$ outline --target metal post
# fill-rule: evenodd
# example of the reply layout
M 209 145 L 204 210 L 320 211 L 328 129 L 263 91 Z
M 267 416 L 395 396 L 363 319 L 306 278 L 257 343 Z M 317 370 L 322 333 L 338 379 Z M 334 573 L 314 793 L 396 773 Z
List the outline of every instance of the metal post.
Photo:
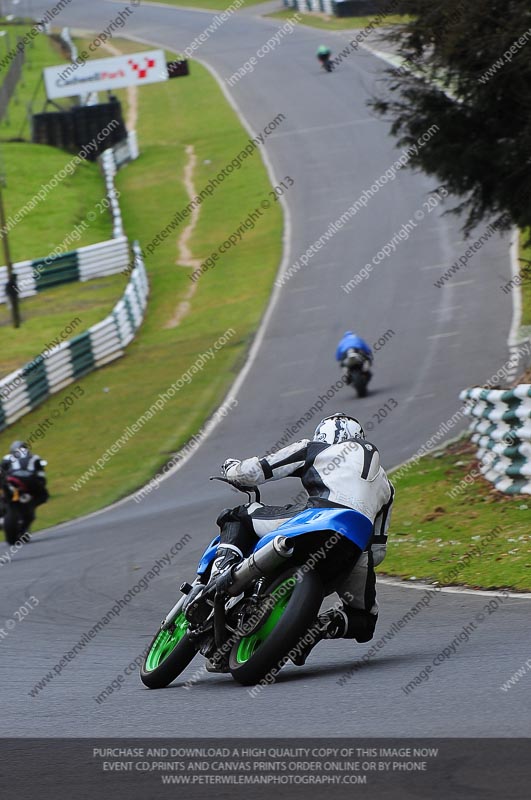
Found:
M 4 255 L 7 267 L 8 277 L 6 292 L 11 304 L 13 324 L 15 328 L 19 328 L 21 323 L 19 307 L 19 299 L 16 275 L 13 270 L 13 265 L 11 260 L 8 236 L 5 211 L 3 197 L 3 189 L 5 185 L 5 177 L 0 175 L 0 234 L 2 239 Z

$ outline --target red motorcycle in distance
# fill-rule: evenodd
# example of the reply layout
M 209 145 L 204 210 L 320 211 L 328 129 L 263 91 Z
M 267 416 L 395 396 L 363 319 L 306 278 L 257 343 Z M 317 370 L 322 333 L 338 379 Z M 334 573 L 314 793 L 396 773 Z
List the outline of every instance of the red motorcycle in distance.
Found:
M 2 488 L 3 526 L 7 543 L 12 546 L 21 540 L 28 541 L 31 525 L 35 518 L 35 508 L 46 500 L 41 497 L 37 498 L 35 492 L 30 485 L 31 481 L 27 482 L 21 477 L 14 475 L 9 475 L 4 478 Z

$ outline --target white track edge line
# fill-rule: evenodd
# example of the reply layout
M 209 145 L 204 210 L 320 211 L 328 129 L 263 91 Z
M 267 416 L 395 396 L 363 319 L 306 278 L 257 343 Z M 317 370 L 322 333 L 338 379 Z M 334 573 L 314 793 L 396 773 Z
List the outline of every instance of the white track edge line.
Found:
M 518 593 L 503 589 L 493 590 L 478 589 L 478 590 L 461 587 L 449 586 L 440 586 L 419 581 L 414 581 L 406 579 L 394 578 L 383 576 L 379 576 L 377 572 L 377 584 L 424 591 L 430 590 L 432 591 L 437 590 L 442 593 L 457 594 L 464 594 L 476 596 L 488 596 L 486 597 L 498 596 L 503 592 L 507 591 L 507 595 L 511 599 L 531 600 L 531 592 L 524 592 Z
M 517 284 L 512 287 L 513 313 L 513 319 L 508 341 L 509 345 L 515 347 L 521 343 L 520 329 L 522 317 L 522 294 L 521 285 Z M 516 227 L 512 232 L 511 251 L 511 270 L 513 279 L 520 275 L 519 258 L 519 254 L 520 232 Z
M 217 9 L 195 8 L 191 6 L 176 6 L 168 3 L 160 2 L 156 2 L 153 0 L 149 0 L 149 4 L 143 7 L 148 11 L 150 7 L 167 9 L 177 11 L 187 11 L 187 12 L 208 14 L 214 17 L 222 13 L 225 9 Z M 123 0 L 105 0 L 105 2 L 117 5 L 123 5 Z M 119 38 L 131 38 L 122 34 Z M 165 47 L 165 49 L 171 49 L 166 47 Z

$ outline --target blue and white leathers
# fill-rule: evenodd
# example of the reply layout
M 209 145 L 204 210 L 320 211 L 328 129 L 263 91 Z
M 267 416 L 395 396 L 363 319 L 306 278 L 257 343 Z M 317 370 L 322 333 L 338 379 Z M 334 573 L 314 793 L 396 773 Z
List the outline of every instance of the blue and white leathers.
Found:
M 372 348 L 359 336 L 348 330 L 343 336 L 338 345 L 336 351 L 336 361 L 341 362 L 344 358 L 348 350 L 351 349 L 359 350 L 372 360 Z
M 364 609 L 375 615 L 377 606 L 373 600 L 374 568 L 384 559 L 394 491 L 381 464 L 378 448 L 360 435 L 349 435 L 348 427 L 341 422 L 342 414 L 326 418 L 318 427 L 314 440 L 303 439 L 262 457 L 253 457 L 242 460 L 228 458 L 223 467 L 224 476 L 237 485 L 250 487 L 289 477 L 299 478 L 309 498 L 305 507 L 291 505 L 272 507 L 256 502 L 230 510 L 230 522 L 222 534 L 223 543 L 246 553 L 264 546 L 277 532 L 292 537 L 328 531 L 336 531 L 356 544 L 361 552 L 359 558 L 352 557 L 352 570 L 339 596 L 353 608 Z M 208 560 L 201 568 L 207 569 Z

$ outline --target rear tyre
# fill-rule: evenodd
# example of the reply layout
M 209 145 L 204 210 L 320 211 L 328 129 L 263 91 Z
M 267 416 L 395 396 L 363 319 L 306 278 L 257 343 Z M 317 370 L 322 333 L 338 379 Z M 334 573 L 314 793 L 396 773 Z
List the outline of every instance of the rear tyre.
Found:
M 304 573 L 291 569 L 278 577 L 265 589 L 264 598 L 271 598 L 273 605 L 272 610 L 260 627 L 249 636 L 241 638 L 233 647 L 229 656 L 229 667 L 234 680 L 243 685 L 255 685 L 269 675 L 274 677 L 285 661 L 287 655 L 299 642 L 317 618 L 324 592 L 322 583 L 318 574 L 313 571 Z
M 168 686 L 190 664 L 197 652 L 194 644 L 190 639 L 188 632 L 188 621 L 182 612 L 176 619 L 171 629 L 167 631 L 162 629 L 157 633 L 151 643 L 143 664 L 140 669 L 140 677 L 143 684 L 151 689 L 159 689 Z
M 357 371 L 352 374 L 351 381 L 357 393 L 358 397 L 362 398 L 367 396 L 368 390 L 369 377 Z

